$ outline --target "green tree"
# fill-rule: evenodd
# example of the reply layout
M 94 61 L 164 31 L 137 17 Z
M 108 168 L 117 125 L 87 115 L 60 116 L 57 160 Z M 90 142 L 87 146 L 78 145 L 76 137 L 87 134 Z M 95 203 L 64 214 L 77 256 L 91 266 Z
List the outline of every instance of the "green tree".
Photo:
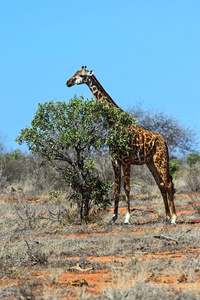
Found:
M 109 147 L 113 148 L 116 143 L 128 151 L 130 143 L 131 134 L 124 138 L 124 124 L 132 123 L 133 119 L 119 109 L 107 107 L 105 103 L 99 104 L 96 100 L 84 101 L 83 97 L 79 98 L 75 97 L 69 103 L 61 102 L 48 102 L 43 104 L 39 104 L 38 109 L 32 122 L 30 128 L 21 129 L 21 133 L 16 140 L 19 144 L 26 143 L 32 153 L 43 157 L 45 161 L 49 161 L 54 167 L 62 172 L 64 178 L 73 189 L 72 197 L 77 203 L 81 220 L 87 221 L 89 216 L 89 210 L 93 204 L 105 207 L 110 204 L 108 198 L 108 190 L 110 183 L 100 177 L 95 167 L 94 154 L 97 148 L 104 148 Z
M 173 160 L 175 161 L 170 161 L 169 164 L 169 172 L 172 177 L 175 177 L 176 176 L 176 172 L 179 168 L 179 164 L 177 160 Z
M 190 166 L 191 168 L 192 166 L 193 165 L 198 162 L 200 162 L 200 155 L 197 153 L 191 153 L 187 156 L 186 160 L 187 162 Z

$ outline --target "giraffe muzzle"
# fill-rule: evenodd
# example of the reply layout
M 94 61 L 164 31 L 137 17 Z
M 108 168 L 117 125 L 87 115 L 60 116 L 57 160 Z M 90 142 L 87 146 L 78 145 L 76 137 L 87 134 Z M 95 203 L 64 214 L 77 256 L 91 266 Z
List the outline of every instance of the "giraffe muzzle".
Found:
M 71 80 L 69 80 L 66 82 L 66 86 L 71 87 L 73 85 Z

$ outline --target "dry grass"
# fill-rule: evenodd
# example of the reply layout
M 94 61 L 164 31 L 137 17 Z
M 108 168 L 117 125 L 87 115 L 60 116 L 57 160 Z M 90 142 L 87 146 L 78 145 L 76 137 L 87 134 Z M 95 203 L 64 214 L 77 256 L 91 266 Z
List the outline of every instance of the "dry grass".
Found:
M 120 213 L 119 219 L 115 225 L 110 225 L 109 222 L 112 212 L 103 213 L 100 217 L 95 216 L 92 223 L 85 225 L 79 225 L 75 209 L 69 207 L 69 203 L 64 199 L 58 201 L 46 199 L 37 203 L 31 203 L 27 201 L 11 202 L 0 202 L 1 215 L 0 220 L 0 235 L 1 239 L 0 252 L 0 299 L 59 299 L 69 299 L 73 296 L 78 299 L 173 299 L 198 299 L 199 291 L 180 288 L 185 282 L 192 287 L 200 278 L 200 260 L 199 247 L 200 243 L 199 224 L 191 221 L 199 218 L 199 199 L 191 196 L 176 199 L 176 204 L 179 217 L 177 225 L 173 226 L 164 220 L 163 204 L 160 198 L 144 196 L 142 200 L 137 198 L 131 203 L 134 208 L 131 219 L 132 225 L 127 226 L 123 225 L 124 213 Z M 94 297 L 95 284 L 84 275 L 89 286 L 72 287 L 69 283 L 64 285 L 61 279 L 65 272 L 73 275 L 72 266 L 76 266 L 77 262 L 82 269 L 93 267 L 90 275 L 102 272 L 105 276 L 109 273 L 111 277 L 109 286 L 105 280 L 106 289 Z M 172 240 L 155 238 L 155 236 L 163 236 L 172 238 Z M 120 285 L 120 282 L 127 282 L 127 286 Z M 47 293 L 47 286 L 51 290 L 51 294 Z M 93 296 L 87 296 L 92 292 Z
M 157 286 L 145 283 L 142 281 L 135 281 L 131 286 L 125 285 L 123 285 L 119 283 L 115 286 L 103 291 L 99 296 L 95 297 L 91 297 L 91 295 L 84 295 L 84 294 L 78 299 L 85 300 L 93 299 L 100 300 L 144 300 L 142 299 L 151 300 L 161 300 L 159 299 L 168 300 L 197 300 L 200 298 L 199 297 L 191 292 L 182 292 L 177 294 L 167 288 L 161 288 Z

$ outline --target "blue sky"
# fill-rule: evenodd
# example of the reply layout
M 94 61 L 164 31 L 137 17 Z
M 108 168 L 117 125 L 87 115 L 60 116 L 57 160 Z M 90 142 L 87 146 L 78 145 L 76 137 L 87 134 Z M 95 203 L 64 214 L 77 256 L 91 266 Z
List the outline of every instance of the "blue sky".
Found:
M 161 111 L 178 119 L 184 126 L 192 128 L 196 131 L 200 141 L 200 0 L 194 0 L 102 0 L 79 0 L 75 1 L 63 0 L 5 0 L 0 0 L 0 128 L 0 136 L 8 150 L 18 148 L 26 151 L 26 146 L 20 147 L 14 140 L 22 128 L 29 126 L 39 103 L 52 100 L 68 101 L 76 94 L 91 99 L 92 95 L 87 86 L 66 87 L 65 82 L 83 65 L 95 71 L 95 75 L 116 103 L 124 109 L 132 108 L 137 101 L 142 101 L 144 108 Z

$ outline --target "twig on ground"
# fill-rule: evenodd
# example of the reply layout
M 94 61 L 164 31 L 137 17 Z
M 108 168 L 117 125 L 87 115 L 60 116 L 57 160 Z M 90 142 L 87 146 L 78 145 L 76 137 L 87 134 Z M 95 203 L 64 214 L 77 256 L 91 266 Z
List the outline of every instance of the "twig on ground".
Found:
M 137 211 L 145 212 L 143 213 L 147 212 L 151 212 L 156 214 L 158 213 L 154 210 L 148 209 L 146 209 L 133 208 L 132 207 L 131 212 L 138 210 Z
M 175 242 L 177 244 L 178 244 L 178 240 L 174 238 L 162 235 L 157 235 L 152 237 L 155 237 L 153 238 L 164 239 L 169 240 Z
M 80 267 L 78 261 L 76 266 L 69 267 L 71 268 L 68 269 L 72 270 L 76 270 L 82 272 L 86 272 L 94 269 L 93 268 L 93 267 L 88 268 L 84 269 Z
M 175 242 L 177 245 L 179 240 L 179 239 L 192 230 L 190 229 L 187 230 L 187 231 L 183 233 L 176 239 L 172 237 L 161 235 L 152 236 L 155 238 L 162 239 L 164 239 Z
M 192 230 L 193 229 L 188 229 L 187 231 L 181 234 L 178 238 L 178 240 L 183 236 Z

